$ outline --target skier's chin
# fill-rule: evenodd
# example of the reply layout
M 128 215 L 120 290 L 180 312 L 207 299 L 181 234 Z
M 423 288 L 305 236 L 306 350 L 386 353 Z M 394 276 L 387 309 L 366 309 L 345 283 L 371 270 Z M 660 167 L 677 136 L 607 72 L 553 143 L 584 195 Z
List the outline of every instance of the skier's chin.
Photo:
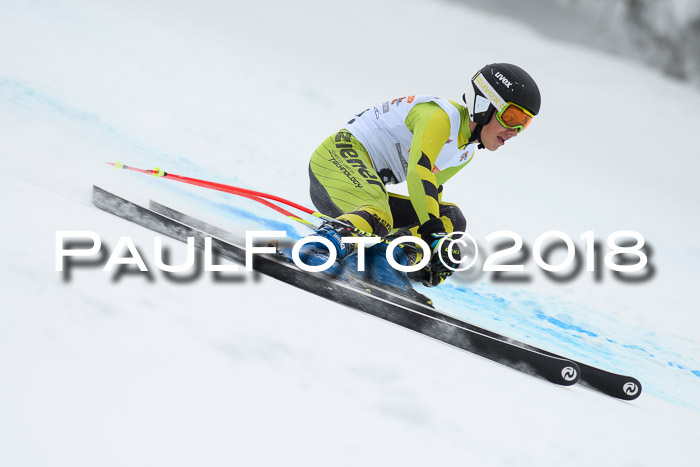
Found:
M 502 145 L 503 144 L 498 141 L 494 142 L 489 142 L 485 144 L 484 145 L 485 148 L 490 151 L 495 151 L 501 147 Z

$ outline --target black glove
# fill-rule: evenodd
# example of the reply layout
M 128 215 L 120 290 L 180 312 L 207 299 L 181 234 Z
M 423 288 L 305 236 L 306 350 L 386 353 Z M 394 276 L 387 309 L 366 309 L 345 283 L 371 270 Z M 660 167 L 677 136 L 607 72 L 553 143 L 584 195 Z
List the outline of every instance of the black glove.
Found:
M 451 247 L 451 239 L 446 239 L 442 241 L 446 236 L 444 225 L 439 218 L 433 218 L 420 226 L 418 232 L 423 240 L 428 244 L 431 250 L 431 256 L 427 265 L 423 269 L 408 274 L 408 277 L 413 280 L 420 281 L 427 287 L 432 287 L 437 286 L 453 273 L 452 269 L 457 267 L 461 258 L 461 253 L 458 247 L 454 246 Z M 451 255 L 454 260 L 450 259 L 450 249 L 452 254 Z

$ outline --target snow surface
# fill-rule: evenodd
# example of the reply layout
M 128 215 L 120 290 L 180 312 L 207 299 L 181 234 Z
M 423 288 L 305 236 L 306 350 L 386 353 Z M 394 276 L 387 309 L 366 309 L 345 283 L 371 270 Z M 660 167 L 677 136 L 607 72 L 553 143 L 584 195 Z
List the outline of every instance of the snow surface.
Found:
M 700 321 L 698 314 L 698 157 L 692 141 L 700 124 L 700 96 L 692 89 L 633 63 L 546 38 L 516 22 L 448 3 L 421 0 L 339 3 L 304 0 L 293 2 L 0 1 L 0 197 L 2 204 L 0 331 L 0 466 L 244 465 L 436 465 L 461 462 L 477 465 L 601 465 L 622 466 L 695 465 L 700 439 Z M 184 283 L 172 283 L 161 273 L 115 276 L 96 267 L 74 269 L 69 281 L 55 269 L 55 233 L 59 230 L 97 231 L 110 253 L 121 236 L 130 236 L 153 267 L 153 233 L 94 208 L 90 200 L 93 183 L 145 205 L 152 198 L 242 235 L 247 228 L 286 229 L 294 239 L 308 232 L 254 202 L 109 168 L 103 162 L 114 161 L 268 191 L 308 205 L 307 160 L 314 148 L 353 114 L 390 98 L 425 93 L 459 100 L 475 69 L 497 60 L 518 63 L 535 77 L 543 93 L 542 113 L 526 132 L 495 153 L 483 152 L 445 188 L 445 198 L 460 204 L 468 219 L 470 233 L 486 247 L 485 234 L 502 229 L 517 231 L 530 246 L 538 235 L 554 228 L 568 233 L 580 246 L 579 234 L 592 229 L 600 241 L 616 230 L 639 230 L 653 248 L 654 277 L 639 284 L 622 283 L 606 270 L 598 283 L 585 271 L 569 282 L 556 284 L 526 262 L 529 283 L 496 284 L 487 276 L 457 276 L 439 290 L 426 290 L 438 308 L 474 323 L 608 369 L 635 375 L 644 383 L 644 395 L 632 402 L 618 401 L 582 387 L 558 387 L 268 279 L 237 273 L 237 281 L 217 282 L 208 274 Z M 166 238 L 175 262 L 185 259 L 185 246 Z

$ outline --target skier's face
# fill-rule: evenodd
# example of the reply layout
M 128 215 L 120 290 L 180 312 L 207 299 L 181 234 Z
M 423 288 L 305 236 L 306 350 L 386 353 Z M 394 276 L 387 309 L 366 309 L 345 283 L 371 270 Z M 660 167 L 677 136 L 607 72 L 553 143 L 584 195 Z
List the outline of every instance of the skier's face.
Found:
M 494 115 L 489 122 L 482 128 L 481 135 L 481 141 L 486 149 L 493 151 L 504 145 L 507 140 L 514 137 L 518 134 L 516 129 L 508 129 L 501 124 Z

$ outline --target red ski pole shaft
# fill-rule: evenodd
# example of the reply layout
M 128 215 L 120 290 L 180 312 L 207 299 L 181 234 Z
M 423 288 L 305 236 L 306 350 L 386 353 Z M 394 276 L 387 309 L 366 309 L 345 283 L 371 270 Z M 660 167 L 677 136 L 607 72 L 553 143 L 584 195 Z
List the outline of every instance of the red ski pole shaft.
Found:
M 244 197 L 258 202 L 292 219 L 314 228 L 316 228 L 311 222 L 307 221 L 272 203 L 269 201 L 276 201 L 294 208 L 313 216 L 341 225 L 359 236 L 373 237 L 374 235 L 349 225 L 299 204 L 277 196 L 261 192 L 233 186 L 179 175 L 163 171 L 157 167 L 153 170 L 137 168 L 123 164 L 118 162 L 108 162 L 108 164 L 118 169 L 130 170 L 159 177 L 216 190 Z M 389 241 L 382 238 L 382 243 L 389 243 Z M 404 244 L 398 244 L 398 246 L 403 248 Z
M 312 223 L 293 214 L 268 200 L 276 201 L 288 205 L 308 214 L 323 218 L 327 218 L 322 214 L 301 205 L 277 196 L 233 186 L 194 178 L 181 176 L 163 171 L 158 168 L 151 170 L 128 166 L 119 162 L 108 162 L 109 165 L 113 166 L 117 169 L 123 169 L 165 178 L 185 183 L 241 196 L 258 202 L 292 219 L 310 226 L 315 227 Z

